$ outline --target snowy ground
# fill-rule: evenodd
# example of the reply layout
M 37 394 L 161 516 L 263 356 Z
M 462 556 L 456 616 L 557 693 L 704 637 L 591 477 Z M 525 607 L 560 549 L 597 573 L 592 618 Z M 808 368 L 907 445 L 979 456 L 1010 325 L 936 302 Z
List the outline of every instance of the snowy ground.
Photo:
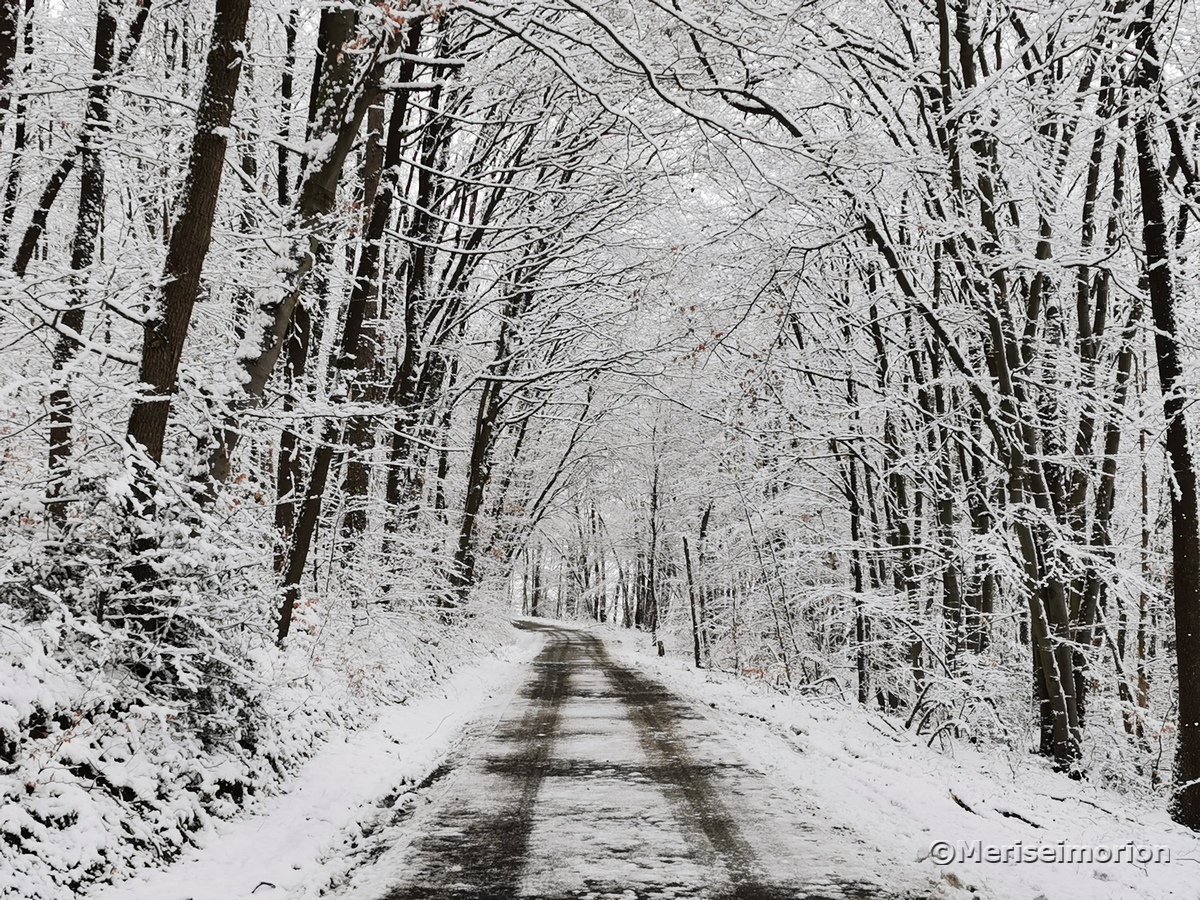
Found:
M 650 655 L 644 635 L 603 633 L 612 659 L 624 669 L 649 674 L 691 704 L 686 727 L 703 763 L 733 795 L 762 794 L 726 808 L 777 811 L 773 820 L 759 812 L 738 823 L 757 845 L 778 845 L 780 857 L 794 856 L 794 833 L 816 827 L 828 839 L 805 838 L 807 860 L 792 860 L 801 876 L 832 866 L 850 883 L 869 881 L 895 897 L 998 900 L 1196 899 L 1200 880 L 1200 841 L 1158 811 L 1085 782 L 1070 782 L 1030 756 L 960 744 L 942 753 L 879 717 L 835 700 L 782 698 L 758 685 L 695 671 L 685 659 Z M 420 873 L 421 846 L 450 805 L 463 800 L 463 779 L 488 768 L 477 761 L 510 753 L 527 770 L 537 743 L 512 744 L 512 750 L 485 749 L 506 720 L 561 730 L 555 766 L 595 758 L 597 747 L 647 767 L 656 745 L 618 728 L 596 727 L 609 702 L 592 673 L 581 676 L 575 686 L 587 702 L 564 706 L 560 723 L 530 719 L 519 707 L 537 675 L 532 663 L 543 639 L 527 633 L 508 656 L 461 673 L 447 685 L 447 695 L 388 709 L 374 726 L 326 748 L 299 772 L 289 793 L 264 800 L 248 815 L 203 836 L 203 848 L 170 867 L 91 895 L 102 900 L 199 900 L 247 897 L 309 898 L 331 888 L 333 896 L 374 898 L 408 877 L 408 897 L 421 896 L 417 880 L 441 878 L 433 869 Z M 616 845 L 583 822 L 577 782 L 538 780 L 541 808 L 523 839 L 533 849 L 521 871 L 562 894 Z M 630 856 L 693 865 L 687 844 L 695 837 L 654 813 L 639 818 L 621 810 L 624 803 L 636 803 L 652 789 L 631 769 L 627 795 L 606 795 L 587 809 L 605 808 L 614 828 L 600 829 L 622 838 L 628 879 L 645 878 L 652 867 L 627 866 Z M 1092 862 L 1015 862 L 1045 853 L 1055 856 L 1090 853 Z M 451 852 L 466 828 L 452 820 L 442 836 Z M 937 865 L 937 841 L 966 858 Z M 507 801 L 497 794 L 473 799 L 482 813 Z M 596 789 L 619 786 L 621 778 L 597 769 Z M 566 859 L 566 848 L 581 841 L 590 849 L 583 859 Z M 1171 860 L 1139 864 L 1138 855 L 1163 849 Z M 1010 862 L 983 862 L 992 847 Z M 457 760 L 458 769 L 442 780 L 446 760 Z M 692 831 L 713 829 L 700 813 Z

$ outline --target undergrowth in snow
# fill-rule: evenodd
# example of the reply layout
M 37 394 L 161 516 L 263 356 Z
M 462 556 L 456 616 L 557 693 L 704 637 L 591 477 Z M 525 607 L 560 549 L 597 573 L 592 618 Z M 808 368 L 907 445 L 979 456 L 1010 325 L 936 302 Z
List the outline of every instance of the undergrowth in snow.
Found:
M 146 870 L 116 886 L 97 886 L 87 895 L 98 900 L 229 900 L 233 898 L 316 898 L 335 888 L 401 838 L 413 805 L 426 802 L 453 751 L 464 738 L 464 731 L 489 702 L 503 704 L 523 672 L 520 664 L 540 650 L 540 640 L 531 632 L 516 632 L 504 625 L 494 636 L 507 641 L 492 653 L 475 657 L 420 695 L 382 705 L 363 727 L 333 734 L 288 779 L 282 791 L 255 801 L 243 814 L 229 820 L 214 820 L 194 835 L 195 844 L 170 866 Z
M 32 604 L 0 603 L 0 897 L 39 900 L 73 896 L 90 885 L 120 881 L 136 869 L 172 861 L 218 820 L 231 817 L 260 797 L 281 790 L 288 777 L 328 739 L 372 722 L 382 708 L 427 692 L 463 662 L 501 643 L 504 620 L 481 610 L 468 627 L 449 626 L 420 606 L 403 613 L 374 612 L 369 621 L 356 621 L 345 611 L 319 615 L 311 606 L 299 612 L 295 638 L 281 652 L 264 629 L 240 625 L 208 632 L 175 654 L 171 680 L 135 664 L 150 648 L 132 645 L 131 632 L 84 616 L 54 592 L 43 591 Z M 260 612 L 266 600 L 239 598 L 238 602 Z

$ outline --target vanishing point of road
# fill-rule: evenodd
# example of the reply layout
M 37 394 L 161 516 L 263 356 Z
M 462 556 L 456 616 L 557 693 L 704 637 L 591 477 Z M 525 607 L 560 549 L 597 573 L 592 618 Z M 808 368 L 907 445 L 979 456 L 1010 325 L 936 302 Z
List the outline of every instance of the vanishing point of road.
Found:
M 521 626 L 544 631 L 545 646 L 532 664 L 532 677 L 446 781 L 444 793 L 412 824 L 418 836 L 404 849 L 395 882 L 378 900 L 515 900 L 697 898 L 708 900 L 885 900 L 898 897 L 873 882 L 861 859 L 863 847 L 846 829 L 834 829 L 787 788 L 753 767 L 709 717 L 656 683 L 609 658 L 601 641 L 585 631 L 526 622 Z

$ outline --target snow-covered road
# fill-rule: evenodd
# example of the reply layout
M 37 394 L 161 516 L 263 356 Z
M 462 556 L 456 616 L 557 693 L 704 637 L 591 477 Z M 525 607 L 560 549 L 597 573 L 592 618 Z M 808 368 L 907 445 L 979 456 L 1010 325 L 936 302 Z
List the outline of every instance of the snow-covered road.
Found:
M 895 900 L 1196 900 L 1197 835 L 1170 822 L 1161 804 L 1117 793 L 1093 781 L 1071 781 L 1026 748 L 961 741 L 939 748 L 884 716 L 833 697 L 785 696 L 741 678 L 695 669 L 683 654 L 657 658 L 641 631 L 569 629 L 541 620 L 523 622 L 514 643 L 463 669 L 426 696 L 381 708 L 377 722 L 329 740 L 275 795 L 258 799 L 244 814 L 197 834 L 198 846 L 170 865 L 88 893 L 94 900 L 406 900 L 554 898 L 875 898 Z M 942 842 L 1003 848 L 1167 847 L 1171 859 L 1153 864 L 933 859 L 932 847 Z
M 753 767 L 700 709 L 679 699 L 659 684 L 610 659 L 601 641 L 585 631 L 528 623 L 524 627 L 543 629 L 546 642 L 526 683 L 493 721 L 482 723 L 480 737 L 446 780 L 440 797 L 410 824 L 411 841 L 383 856 L 340 896 L 396 900 L 448 900 L 452 898 L 771 898 L 885 898 L 894 895 L 871 881 L 872 866 L 855 835 L 832 828 L 823 817 L 805 813 L 795 796 Z

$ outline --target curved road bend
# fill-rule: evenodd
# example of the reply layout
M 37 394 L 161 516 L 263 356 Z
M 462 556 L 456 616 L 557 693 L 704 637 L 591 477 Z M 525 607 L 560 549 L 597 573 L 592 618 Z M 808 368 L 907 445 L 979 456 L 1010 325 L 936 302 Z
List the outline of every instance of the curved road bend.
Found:
M 545 632 L 546 645 L 532 665 L 534 673 L 488 737 L 446 782 L 446 793 L 414 825 L 420 834 L 404 852 L 397 883 L 379 900 L 479 900 L 595 898 L 709 898 L 713 900 L 863 900 L 883 900 L 888 894 L 869 880 L 869 868 L 852 836 L 826 825 L 818 814 L 798 809 L 799 800 L 752 768 L 704 715 L 657 684 L 609 659 L 600 640 L 583 631 L 525 622 L 521 626 Z

